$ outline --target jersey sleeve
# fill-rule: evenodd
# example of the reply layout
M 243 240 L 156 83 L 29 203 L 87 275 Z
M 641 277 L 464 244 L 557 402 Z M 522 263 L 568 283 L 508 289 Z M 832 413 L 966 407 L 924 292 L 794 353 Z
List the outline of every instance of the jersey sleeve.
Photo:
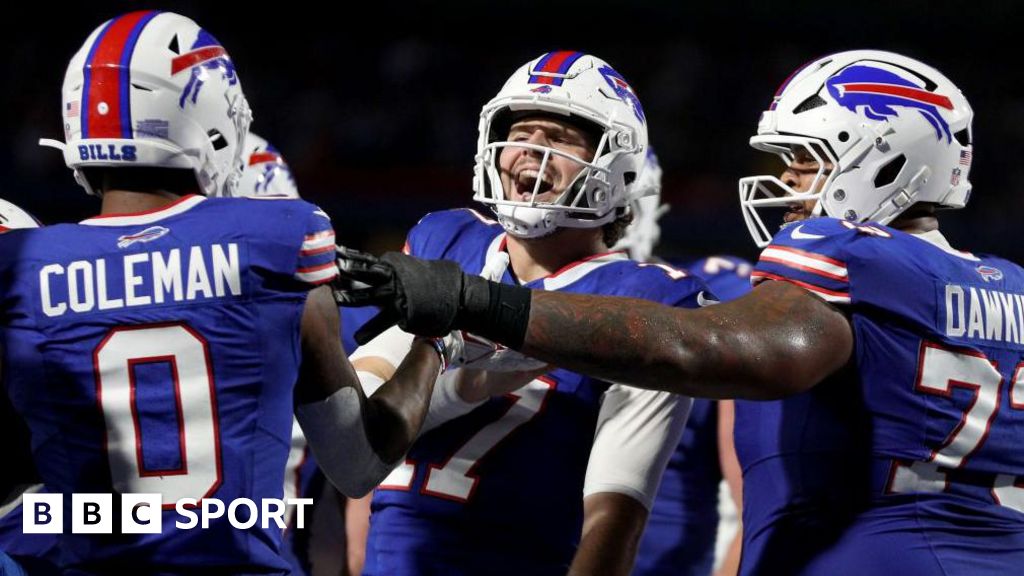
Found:
M 763 250 L 751 276 L 752 283 L 756 285 L 766 280 L 785 281 L 804 288 L 827 301 L 836 304 L 851 304 L 851 297 L 848 265 L 850 244 L 858 235 L 856 227 L 831 218 L 815 218 L 791 225 L 782 230 L 773 238 L 772 243 Z
M 421 258 L 432 259 L 442 259 L 449 255 L 457 240 L 469 231 L 483 226 L 497 226 L 498 224 L 472 209 L 457 209 L 427 214 L 409 232 L 403 251 L 407 254 Z
M 708 257 L 696 261 L 685 267 L 693 274 L 703 279 L 718 298 L 724 301 L 735 300 L 751 290 L 750 277 L 753 265 L 745 260 L 734 256 L 721 255 Z
M 635 271 L 631 272 L 615 293 L 621 295 L 649 300 L 673 307 L 686 308 L 698 308 L 713 303 L 717 303 L 717 299 L 704 280 L 681 269 L 662 263 L 641 263 L 636 265 Z
M 302 283 L 312 286 L 316 286 L 329 282 L 337 277 L 338 271 L 335 262 L 335 234 L 329 216 L 322 210 L 315 206 L 309 205 L 309 210 L 306 217 L 302 242 L 297 253 L 297 260 L 294 278 Z
M 691 398 L 665 392 L 646 390 L 614 384 L 603 396 L 593 445 L 587 469 L 584 487 L 584 497 L 601 492 L 619 493 L 634 498 L 650 511 L 663 473 L 681 438 L 692 402 Z

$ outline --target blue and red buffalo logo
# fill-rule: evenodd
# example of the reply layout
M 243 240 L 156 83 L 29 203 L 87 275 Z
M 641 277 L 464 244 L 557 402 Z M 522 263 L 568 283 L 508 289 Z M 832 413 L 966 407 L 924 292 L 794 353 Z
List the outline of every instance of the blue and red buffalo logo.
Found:
M 284 175 L 294 185 L 294 179 L 289 167 L 280 154 L 273 146 L 268 146 L 267 150 L 262 152 L 255 152 L 249 156 L 248 164 L 250 168 L 259 167 L 262 169 L 261 177 L 254 187 L 257 194 L 267 194 L 270 190 L 270 186 L 276 176 L 280 173 Z
M 639 100 L 631 87 L 619 73 L 609 66 L 605 65 L 598 69 L 608 84 L 619 98 L 631 106 L 636 116 L 641 123 L 645 123 L 645 115 Z
M 179 100 L 179 107 L 184 108 L 186 102 L 190 100 L 194 105 L 206 79 L 203 70 L 220 71 L 224 80 L 233 85 L 238 82 L 235 68 L 226 51 L 213 36 L 204 30 L 200 30 L 197 38 L 191 47 L 188 53 L 175 57 L 172 62 L 172 76 L 184 70 L 191 70 L 191 76 L 183 91 Z
M 889 117 L 898 116 L 897 107 L 916 109 L 935 129 L 937 139 L 941 140 L 944 134 L 947 142 L 952 142 L 949 126 L 938 108 L 953 110 L 953 105 L 949 97 L 925 90 L 910 80 L 890 71 L 866 65 L 855 65 L 847 67 L 826 81 L 826 86 L 829 93 L 840 105 L 854 112 L 860 109 L 865 116 L 874 120 L 884 120 Z

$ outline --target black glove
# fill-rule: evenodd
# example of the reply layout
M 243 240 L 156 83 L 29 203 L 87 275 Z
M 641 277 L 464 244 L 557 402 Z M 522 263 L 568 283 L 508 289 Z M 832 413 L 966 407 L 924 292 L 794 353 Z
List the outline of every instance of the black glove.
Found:
M 530 290 L 491 282 L 478 276 L 465 274 L 455 262 L 440 260 L 423 260 L 397 252 L 388 252 L 378 259 L 372 255 L 338 246 L 337 260 L 341 278 L 334 286 L 334 297 L 341 306 L 377 305 L 382 310 L 355 333 L 357 343 L 364 344 L 395 323 L 405 331 L 422 336 L 437 337 L 446 336 L 452 329 L 465 329 L 516 348 L 522 344 L 529 315 Z
M 336 286 L 334 292 L 336 301 L 343 306 L 377 305 L 382 311 L 357 331 L 354 337 L 358 343 L 364 344 L 396 322 L 404 331 L 423 336 L 440 337 L 449 333 L 459 310 L 466 276 L 457 263 L 442 260 L 432 261 L 421 260 L 398 252 L 388 252 L 379 259 L 371 255 L 338 246 L 338 263 L 343 279 L 349 281 L 348 285 Z

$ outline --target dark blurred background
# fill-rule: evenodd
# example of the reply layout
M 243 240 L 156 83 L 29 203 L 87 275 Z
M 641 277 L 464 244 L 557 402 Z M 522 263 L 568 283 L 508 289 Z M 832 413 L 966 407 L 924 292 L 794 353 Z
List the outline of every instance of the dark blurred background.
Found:
M 38 137 L 61 137 L 60 89 L 66 63 L 96 25 L 123 11 L 154 7 L 186 14 L 216 36 L 231 54 L 256 117 L 252 129 L 275 144 L 293 167 L 302 194 L 332 214 L 341 242 L 377 251 L 399 246 L 406 230 L 428 211 L 472 204 L 471 179 L 479 110 L 519 65 L 554 48 L 592 52 L 610 62 L 630 81 L 642 101 L 650 123 L 650 135 L 665 171 L 664 197 L 672 209 L 663 219 L 663 255 L 681 257 L 724 252 L 757 256 L 738 209 L 736 181 L 741 176 L 777 171 L 779 164 L 766 154 L 753 152 L 746 143 L 779 83 L 795 68 L 818 55 L 852 48 L 878 48 L 901 52 L 936 66 L 962 88 L 975 110 L 974 196 L 967 209 L 945 216 L 943 228 L 955 246 L 1024 260 L 1024 242 L 1017 241 L 1017 218 L 1024 213 L 1024 164 L 1016 157 L 1024 148 L 1024 70 L 1019 39 L 1024 29 L 1024 3 L 915 1 L 878 3 L 778 2 L 747 3 L 523 1 L 514 3 L 332 3 L 329 17 L 324 6 L 294 2 L 272 5 L 195 2 L 152 4 L 105 2 L 19 7 L 25 14 L 8 20 L 0 58 L 3 79 L 0 132 L 9 152 L 0 156 L 0 195 L 27 208 L 47 223 L 78 220 L 98 211 L 98 202 L 75 185 L 58 152 L 36 146 Z

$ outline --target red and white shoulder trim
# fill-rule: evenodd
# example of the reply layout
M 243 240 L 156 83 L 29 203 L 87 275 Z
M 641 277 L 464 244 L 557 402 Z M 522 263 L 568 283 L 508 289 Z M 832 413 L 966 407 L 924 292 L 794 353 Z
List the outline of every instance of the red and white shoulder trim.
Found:
M 848 282 L 848 272 L 846 264 L 833 258 L 812 252 L 789 247 L 772 245 L 764 249 L 760 256 L 761 261 L 779 264 L 804 272 L 815 274 L 833 280 Z
M 765 280 L 783 281 L 788 282 L 801 287 L 820 297 L 826 301 L 831 303 L 842 304 L 851 304 L 851 299 L 849 291 L 831 290 L 805 282 L 766 272 L 756 270 L 751 273 L 751 283 L 756 286 Z

